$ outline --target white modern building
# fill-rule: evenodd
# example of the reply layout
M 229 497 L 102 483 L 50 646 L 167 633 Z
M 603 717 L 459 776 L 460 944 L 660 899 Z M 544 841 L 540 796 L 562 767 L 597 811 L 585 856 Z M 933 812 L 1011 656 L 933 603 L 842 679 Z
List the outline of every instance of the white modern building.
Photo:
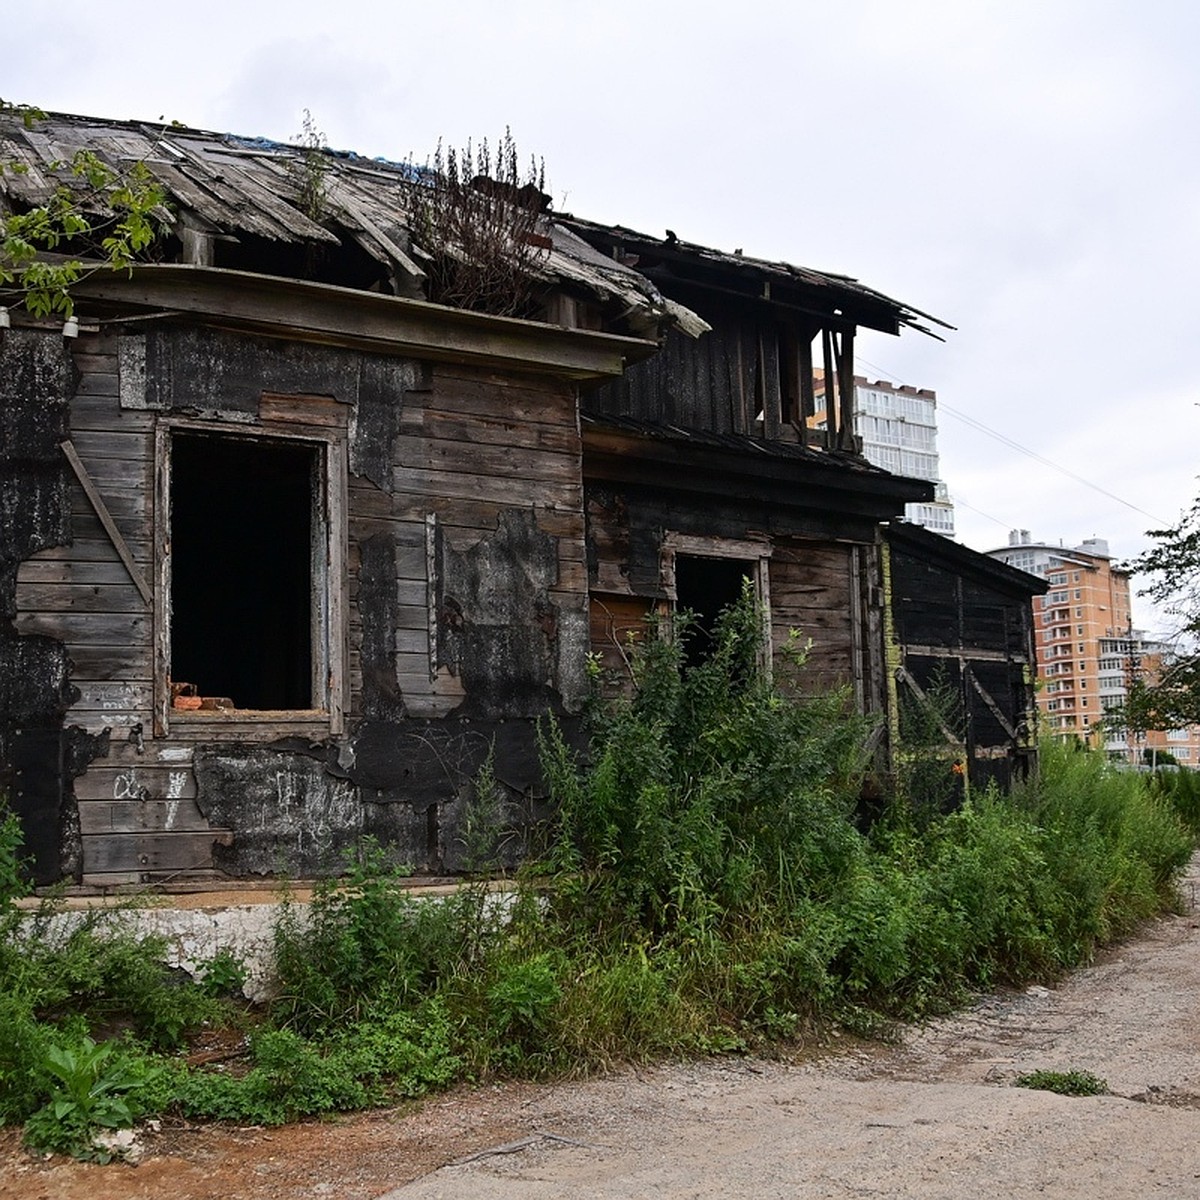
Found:
M 935 500 L 906 504 L 905 516 L 908 521 L 948 537 L 954 537 L 954 508 L 945 483 L 941 480 L 937 438 L 937 408 L 935 392 L 880 380 L 872 382 L 856 375 L 853 419 L 856 433 L 862 442 L 862 452 L 869 462 L 899 475 L 926 480 L 936 485 Z M 823 381 L 819 372 L 816 384 L 816 404 L 818 423 L 823 419 L 824 407 Z

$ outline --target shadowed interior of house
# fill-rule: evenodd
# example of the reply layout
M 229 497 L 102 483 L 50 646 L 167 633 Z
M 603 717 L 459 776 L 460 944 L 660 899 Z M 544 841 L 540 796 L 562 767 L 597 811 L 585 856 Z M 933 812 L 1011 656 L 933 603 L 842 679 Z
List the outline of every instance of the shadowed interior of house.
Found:
M 299 710 L 314 708 L 312 676 L 313 578 L 312 558 L 314 475 L 318 467 L 319 449 L 309 444 L 178 433 L 172 438 L 171 523 L 171 676 L 174 683 L 194 684 L 199 696 L 229 698 L 238 709 Z

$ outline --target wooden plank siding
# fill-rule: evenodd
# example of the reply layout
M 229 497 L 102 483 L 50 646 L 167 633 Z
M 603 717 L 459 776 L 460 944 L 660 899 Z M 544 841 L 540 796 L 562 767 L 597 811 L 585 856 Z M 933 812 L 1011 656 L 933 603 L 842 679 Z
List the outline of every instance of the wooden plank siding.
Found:
M 767 562 L 772 651 L 777 654 L 795 628 L 804 642 L 811 640 L 805 675 L 814 691 L 853 684 L 859 698 L 869 695 L 871 709 L 882 707 L 881 653 L 870 653 L 870 638 L 880 633 L 863 618 L 871 607 L 863 592 L 866 566 L 874 561 L 867 549 L 848 542 L 785 537 L 762 543 Z M 652 605 L 666 600 L 662 572 L 664 546 L 669 540 L 669 504 L 658 498 L 649 499 L 609 489 L 595 489 L 589 494 L 588 537 L 593 559 L 591 618 L 591 646 L 608 668 L 619 669 L 621 656 L 612 635 Z M 722 554 L 722 546 L 739 545 L 750 531 L 744 521 L 740 528 L 728 513 L 724 524 L 740 536 L 695 537 L 696 543 L 710 542 L 713 556 Z M 706 554 L 700 544 L 694 553 Z
M 400 421 L 393 474 L 393 520 L 425 534 L 425 519 L 432 515 L 441 534 L 461 552 L 497 530 L 502 512 L 513 507 L 533 512 L 537 528 L 557 540 L 558 578 L 548 592 L 554 604 L 583 612 L 588 597 L 581 470 L 582 451 L 574 385 L 541 378 L 514 379 L 497 373 L 446 365 L 433 368 L 431 391 L 408 396 Z M 462 699 L 461 682 L 444 671 L 430 673 L 430 640 L 396 634 L 396 676 L 413 716 L 442 716 Z M 412 554 L 398 548 L 399 621 L 414 635 L 429 628 L 427 560 L 422 562 L 413 543 Z M 352 653 L 361 645 L 352 632 Z
M 851 546 L 839 543 L 793 543 L 775 546 L 769 565 L 773 649 L 777 651 L 786 642 L 792 629 L 799 630 L 802 643 L 812 639 L 805 675 L 815 690 L 847 685 L 856 679 L 858 640 L 854 626 L 853 590 L 859 585 L 854 577 Z
M 601 687 L 607 695 L 625 690 L 630 684 L 630 654 L 634 646 L 649 634 L 649 618 L 657 606 L 651 600 L 624 595 L 593 592 L 589 605 L 589 637 L 591 652 L 599 658 Z
M 492 370 L 448 366 L 433 368 L 429 389 L 406 393 L 396 422 L 392 470 L 382 486 L 352 472 L 347 479 L 344 514 L 346 551 L 341 587 L 345 603 L 347 718 L 350 728 L 363 717 L 363 617 L 359 608 L 363 543 L 380 534 L 388 536 L 395 570 L 388 643 L 397 686 L 411 717 L 434 719 L 450 714 L 464 699 L 463 682 L 444 668 L 432 669 L 437 620 L 431 620 L 433 537 L 442 537 L 461 554 L 496 532 L 507 509 L 532 513 L 536 528 L 556 541 L 557 572 L 548 586 L 550 602 L 586 621 L 588 587 L 576 384 L 546 377 L 507 377 Z M 171 719 L 167 736 L 155 738 L 155 601 L 144 601 L 80 485 L 68 471 L 72 543 L 43 550 L 21 564 L 18 575 L 16 628 L 23 634 L 44 634 L 64 643 L 78 695 L 64 720 L 95 736 L 109 730 L 109 749 L 73 781 L 83 848 L 83 881 L 99 885 L 144 881 L 170 874 L 202 875 L 216 871 L 213 846 L 228 843 L 230 831 L 212 825 L 199 807 L 192 751 L 200 743 L 260 743 L 279 734 L 269 721 Z M 146 579 L 156 578 L 156 446 L 166 447 L 164 418 L 177 414 L 123 407 L 117 335 L 83 336 L 74 348 L 80 383 L 70 409 L 70 436 L 83 468 Z M 350 406 L 328 397 L 264 394 L 245 425 L 246 435 L 270 435 L 272 429 L 345 428 Z

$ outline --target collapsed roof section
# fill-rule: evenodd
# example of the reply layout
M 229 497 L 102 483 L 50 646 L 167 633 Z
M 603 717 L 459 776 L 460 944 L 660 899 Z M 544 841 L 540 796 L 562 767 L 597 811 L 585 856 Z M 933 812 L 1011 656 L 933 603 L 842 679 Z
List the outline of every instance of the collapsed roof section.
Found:
M 0 112 L 0 161 L 11 165 L 0 176 L 0 208 L 21 211 L 47 203 L 64 184 L 87 200 L 86 184 L 63 166 L 84 149 L 118 172 L 142 162 L 168 197 L 159 215 L 169 234 L 154 252 L 158 261 L 240 270 L 416 299 L 427 298 L 430 249 L 413 236 L 412 197 L 431 177 L 426 168 L 317 147 L 202 131 L 181 126 L 48 114 L 26 125 L 21 111 Z M 926 332 L 939 321 L 845 277 L 716 251 L 669 238 L 662 240 L 628 230 L 544 212 L 537 217 L 537 254 L 524 257 L 544 287 L 541 319 L 549 322 L 659 339 L 672 327 L 695 338 L 708 331 L 709 324 L 684 304 L 678 284 L 727 289 L 786 307 L 893 333 L 906 326 Z
M 430 251 L 412 236 L 412 195 L 429 180 L 429 172 L 420 167 L 317 148 L 201 131 L 179 126 L 115 121 L 51 114 L 25 125 L 19 113 L 0 114 L 0 160 L 12 165 L 0 177 L 0 208 L 22 211 L 48 203 L 62 185 L 76 191 L 81 205 L 95 205 L 95 193 L 65 167 L 80 150 L 88 151 L 119 174 L 142 162 L 166 194 L 167 203 L 158 214 L 169 235 L 155 253 L 159 260 L 244 270 L 418 299 L 425 298 Z M 537 253 L 527 257 L 547 296 L 558 290 L 599 309 L 588 325 L 653 338 L 670 326 L 682 325 L 697 333 L 704 326 L 677 304 L 665 300 L 647 278 L 629 267 L 597 252 L 545 213 L 538 218 Z M 553 321 L 558 308 L 548 305 L 543 316 Z
M 864 285 L 850 277 L 742 255 L 740 250 L 729 253 L 681 240 L 669 229 L 663 239 L 618 226 L 605 225 L 566 215 L 558 220 L 604 254 L 635 269 L 668 294 L 701 290 L 765 304 L 822 319 L 836 317 L 849 324 L 897 335 L 905 326 L 940 339 L 930 325 L 950 330 L 953 326 Z

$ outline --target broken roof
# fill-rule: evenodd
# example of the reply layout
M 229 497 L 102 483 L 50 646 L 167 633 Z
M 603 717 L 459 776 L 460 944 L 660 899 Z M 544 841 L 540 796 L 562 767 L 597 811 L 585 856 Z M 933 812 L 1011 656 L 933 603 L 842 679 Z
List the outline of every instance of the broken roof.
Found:
M 282 244 L 336 246 L 347 236 L 390 274 L 397 294 L 420 297 L 429 255 L 410 235 L 408 196 L 426 174 L 424 168 L 346 153 L 192 129 L 186 127 L 48 114 L 26 128 L 19 113 L 0 114 L 0 159 L 17 167 L 0 175 L 0 199 L 21 207 L 44 205 L 63 184 L 83 192 L 84 185 L 61 166 L 83 149 L 120 172 L 141 161 L 167 194 L 170 208 L 160 214 L 175 235 L 191 228 L 227 240 L 247 235 Z M 646 330 L 685 319 L 678 305 L 664 299 L 642 274 L 591 249 L 581 238 L 546 217 L 544 254 L 537 256 L 536 270 L 547 283 L 566 286 L 639 317 Z M 306 170 L 320 172 L 321 213 L 307 212 L 302 196 Z M 314 167 L 309 156 L 321 156 Z
M 859 325 L 895 334 L 904 326 L 940 339 L 930 324 L 951 331 L 954 327 L 933 316 L 864 285 L 852 277 L 744 255 L 740 250 L 730 253 L 681 240 L 669 229 L 662 239 L 617 225 L 605 225 L 572 216 L 559 216 L 558 220 L 586 239 L 655 281 L 661 289 L 670 290 L 672 283 L 740 293 L 745 299 L 766 301 L 809 310 L 816 314 L 841 316 Z
M 19 111 L 0 112 L 0 160 L 17 166 L 0 174 L 0 205 L 37 206 L 46 203 L 60 186 L 82 187 L 62 165 L 83 149 L 119 171 L 141 161 L 168 195 L 169 208 L 160 215 L 177 237 L 190 230 L 228 243 L 246 237 L 299 247 L 339 246 L 348 239 L 379 266 L 394 294 L 420 299 L 430 255 L 411 234 L 408 197 L 426 174 L 426 168 L 346 152 L 192 129 L 181 125 L 112 120 L 48 113 L 27 128 Z M 545 243 L 534 267 L 544 281 L 605 304 L 642 337 L 672 325 L 695 337 L 710 327 L 675 296 L 664 295 L 663 283 L 730 281 L 745 294 L 799 307 L 896 334 L 903 325 L 931 334 L 928 324 L 949 325 L 844 276 L 723 252 L 669 238 L 661 240 L 623 228 L 547 213 L 538 223 Z M 315 214 L 303 199 L 306 171 L 321 175 L 321 211 Z

